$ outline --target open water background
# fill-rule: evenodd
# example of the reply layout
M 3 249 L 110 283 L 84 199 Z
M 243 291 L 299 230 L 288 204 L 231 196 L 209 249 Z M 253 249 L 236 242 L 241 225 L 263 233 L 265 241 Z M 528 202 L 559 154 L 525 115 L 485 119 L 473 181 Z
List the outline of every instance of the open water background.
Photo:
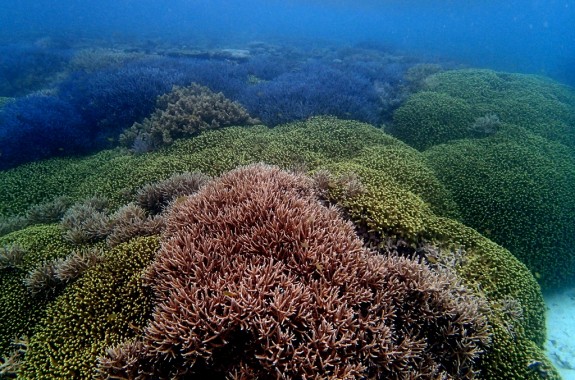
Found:
M 105 38 L 122 41 L 147 39 L 212 46 L 228 46 L 256 40 L 302 42 L 372 43 L 431 58 L 449 59 L 473 66 L 515 72 L 543 74 L 572 85 L 575 81 L 575 0 L 468 1 L 360 0 L 355 1 L 239 0 L 175 0 L 171 1 L 149 0 L 69 0 L 65 1 L 37 0 L 7 1 L 0 1 L 0 42 L 23 40 L 46 37 L 67 39 L 88 38 Z

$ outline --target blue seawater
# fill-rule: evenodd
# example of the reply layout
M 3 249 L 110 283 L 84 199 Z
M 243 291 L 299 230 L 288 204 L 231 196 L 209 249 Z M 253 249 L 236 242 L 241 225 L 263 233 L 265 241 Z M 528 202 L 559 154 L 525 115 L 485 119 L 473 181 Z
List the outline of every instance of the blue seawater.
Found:
M 54 36 L 70 40 L 81 38 L 107 38 L 114 40 L 168 39 L 194 45 L 200 41 L 215 45 L 231 45 L 253 40 L 334 41 L 345 45 L 368 41 L 428 56 L 441 56 L 471 65 L 509 71 L 543 74 L 575 84 L 573 71 L 575 38 L 575 3 L 569 0 L 517 0 L 504 2 L 492 0 L 477 2 L 448 0 L 444 1 L 389 0 L 327 1 L 272 0 L 268 1 L 200 0 L 193 1 L 177 0 L 168 2 L 156 0 L 78 1 L 21 0 L 17 2 L 3 1 L 0 16 L 0 40 L 17 40 L 21 38 Z

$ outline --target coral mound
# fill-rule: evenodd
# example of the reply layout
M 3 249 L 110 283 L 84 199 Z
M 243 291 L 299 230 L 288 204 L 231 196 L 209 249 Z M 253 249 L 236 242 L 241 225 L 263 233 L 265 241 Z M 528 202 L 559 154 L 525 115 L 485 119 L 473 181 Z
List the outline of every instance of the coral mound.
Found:
M 100 360 L 99 370 L 104 378 L 180 378 L 190 376 L 201 378 L 300 378 L 461 379 L 474 377 L 474 364 L 488 341 L 487 320 L 483 315 L 483 304 L 460 284 L 451 272 L 434 272 L 422 263 L 393 255 L 383 256 L 364 248 L 351 223 L 344 221 L 336 209 L 323 206 L 316 197 L 309 177 L 284 172 L 275 167 L 257 164 L 231 171 L 202 188 L 197 194 L 177 202 L 171 210 L 160 250 L 145 277 L 155 291 L 157 303 L 151 320 L 140 339 L 129 340 L 111 349 Z
M 240 104 L 229 100 L 221 93 L 214 93 L 209 88 L 195 84 L 185 87 L 175 86 L 172 91 L 157 98 L 157 108 L 155 112 L 141 123 L 135 123 L 120 136 L 120 141 L 125 145 L 130 147 L 136 152 L 140 153 L 174 143 L 174 139 L 195 135 L 204 130 L 213 129 L 234 125 L 249 125 L 258 123 L 257 119 L 252 119 Z

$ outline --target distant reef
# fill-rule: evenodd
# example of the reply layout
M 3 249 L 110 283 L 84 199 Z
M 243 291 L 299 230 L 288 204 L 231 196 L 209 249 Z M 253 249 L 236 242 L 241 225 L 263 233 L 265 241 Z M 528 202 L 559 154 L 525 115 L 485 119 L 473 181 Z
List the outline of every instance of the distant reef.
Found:
M 413 58 L 394 55 L 388 51 L 355 47 L 342 48 L 328 47 L 312 50 L 253 43 L 243 49 L 222 49 L 180 48 L 172 46 L 158 46 L 154 49 L 106 48 L 80 46 L 64 48 L 47 45 L 20 45 L 0 46 L 0 98 L 0 171 L 25 163 L 49 158 L 85 155 L 116 146 L 121 135 L 136 123 L 141 124 L 166 104 L 165 96 L 175 88 L 189 88 L 195 84 L 230 102 L 237 102 L 249 115 L 270 127 L 319 115 L 329 115 L 378 125 L 391 118 L 392 112 L 411 91 L 409 70 L 420 62 Z M 197 112 L 193 117 L 213 121 L 205 104 L 202 114 Z M 240 121 L 228 117 L 222 125 L 241 125 Z M 128 140 L 137 141 L 141 149 L 143 137 L 131 136 Z M 181 125 L 172 127 L 174 131 L 187 129 Z M 184 106 L 181 100 L 177 106 Z M 152 139 L 159 139 L 152 133 Z
M 555 132 L 571 123 L 567 112 L 553 118 L 542 108 L 538 126 L 504 114 L 501 108 L 474 105 L 472 85 L 494 77 L 499 92 L 523 78 L 494 72 L 466 70 L 435 73 L 412 88 L 412 96 L 396 111 L 394 122 L 383 129 L 365 123 L 323 115 L 276 126 L 252 125 L 205 128 L 182 135 L 171 126 L 168 143 L 140 150 L 116 147 L 84 157 L 63 157 L 34 162 L 0 172 L 0 325 L 1 377 L 26 379 L 87 378 L 236 378 L 245 377 L 398 378 L 560 379 L 544 354 L 545 310 L 539 282 L 548 288 L 565 284 L 574 271 L 567 247 L 573 242 L 573 151 L 567 136 Z M 456 128 L 464 121 L 469 131 L 454 140 L 441 137 L 428 147 L 416 142 L 419 135 L 430 134 L 425 114 L 445 106 L 457 108 L 453 123 L 442 113 L 431 128 Z M 542 79 L 525 76 L 526 83 L 536 83 L 555 107 L 569 103 L 560 95 L 571 91 Z M 457 84 L 468 75 L 470 95 L 458 93 Z M 158 124 L 134 131 L 156 133 Z M 483 101 L 497 98 L 485 88 Z M 415 138 L 397 139 L 405 135 L 404 125 Z M 416 106 L 431 99 L 432 106 Z

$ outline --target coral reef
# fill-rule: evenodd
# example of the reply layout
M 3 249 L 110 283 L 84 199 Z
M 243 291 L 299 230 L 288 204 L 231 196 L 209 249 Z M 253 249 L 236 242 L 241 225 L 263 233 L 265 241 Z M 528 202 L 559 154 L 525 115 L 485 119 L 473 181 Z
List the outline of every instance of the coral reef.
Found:
M 174 139 L 193 136 L 205 130 L 220 128 L 233 125 L 246 125 L 257 124 L 257 120 L 251 118 L 241 105 L 226 99 L 222 93 L 214 93 L 208 88 L 195 84 L 185 87 L 174 87 L 171 92 L 158 97 L 156 103 L 156 111 L 141 123 L 136 123 L 130 128 L 124 131 L 120 137 L 120 142 L 127 147 L 132 147 L 136 144 L 145 144 L 146 146 L 137 149 L 146 151 L 155 150 L 163 146 L 172 144 Z
M 82 159 L 53 159 L 21 166 L 11 171 L 0 172 L 0 215 L 13 216 L 24 213 L 31 205 L 44 203 L 58 196 L 67 195 L 74 201 L 80 201 L 93 196 L 104 196 L 109 199 L 111 208 L 117 208 L 132 200 L 131 195 L 147 184 L 167 179 L 171 175 L 192 170 L 211 175 L 218 175 L 239 165 L 263 160 L 287 168 L 302 162 L 312 169 L 327 160 L 340 160 L 354 157 L 366 146 L 385 144 L 405 145 L 396 139 L 369 125 L 352 121 L 346 121 L 328 117 L 316 117 L 305 121 L 269 129 L 262 126 L 247 128 L 231 128 L 205 132 L 193 139 L 176 141 L 169 149 L 159 152 L 153 152 L 136 156 L 123 154 L 116 150 L 104 151 Z
M 525 364 L 533 360 L 541 361 L 549 378 L 560 379 L 543 350 L 546 332 L 545 319 L 545 307 L 539 286 L 530 271 L 509 252 L 471 229 L 453 220 L 435 216 L 423 202 L 412 194 L 401 191 L 376 171 L 355 164 L 351 165 L 330 165 L 332 176 L 354 172 L 358 174 L 363 186 L 363 191 L 355 197 L 349 198 L 346 191 L 339 189 L 336 181 L 332 180 L 328 189 L 328 200 L 339 205 L 354 223 L 358 232 L 368 244 L 377 248 L 386 243 L 385 236 L 405 238 L 411 247 L 416 247 L 421 241 L 435 242 L 447 252 L 456 249 L 462 256 L 451 266 L 468 287 L 477 289 L 488 301 L 492 310 L 489 319 L 493 340 L 482 361 L 479 378 L 504 380 L 540 379 L 539 374 L 530 370 Z M 520 304 L 522 318 L 517 319 L 514 313 L 505 312 L 500 305 L 509 302 L 511 298 L 517 308 Z M 431 263 L 453 260 L 448 256 L 447 260 L 443 257 L 424 258 Z M 415 250 L 411 248 L 407 253 L 415 254 Z
M 575 219 L 575 165 L 572 150 L 575 145 L 575 93 L 569 88 L 542 77 L 494 72 L 489 70 L 455 70 L 434 74 L 426 79 L 424 90 L 412 96 L 395 114 L 395 123 L 390 132 L 420 150 L 429 149 L 424 153 L 441 181 L 453 195 L 461 213 L 459 220 L 483 233 L 508 249 L 528 266 L 545 287 L 559 287 L 568 284 L 575 273 L 575 263 L 572 253 Z
M 471 126 L 475 121 L 470 105 L 463 100 L 447 94 L 438 92 L 422 91 L 411 96 L 394 114 L 392 127 L 388 129 L 391 134 L 419 150 L 424 150 L 432 146 L 451 140 L 467 137 Z
M 462 263 L 455 268 L 458 276 L 469 289 L 477 289 L 477 296 L 486 299 L 492 311 L 487 317 L 494 336 L 479 365 L 478 378 L 507 379 L 539 379 L 538 374 L 529 370 L 525 363 L 535 360 L 543 363 L 550 379 L 558 378 L 541 350 L 545 334 L 544 307 L 540 289 L 528 269 L 506 250 L 483 237 L 473 230 L 448 218 L 464 211 L 456 207 L 450 193 L 426 161 L 426 156 L 370 125 L 327 117 L 318 117 L 272 129 L 261 126 L 228 128 L 205 132 L 191 139 L 181 139 L 166 149 L 136 156 L 119 150 L 102 152 L 83 159 L 55 159 L 23 166 L 0 174 L 0 214 L 13 217 L 26 212 L 30 204 L 47 202 L 57 196 L 66 195 L 76 202 L 97 195 L 110 199 L 110 211 L 136 200 L 138 192 L 144 185 L 167 179 L 174 173 L 198 171 L 215 176 L 241 165 L 262 161 L 282 167 L 316 172 L 327 169 L 336 177 L 330 181 L 324 170 L 324 184 L 336 186 L 325 193 L 327 202 L 337 204 L 348 218 L 353 221 L 360 235 L 378 242 L 400 238 L 416 246 L 423 240 L 442 248 L 441 252 L 462 251 Z M 10 292 L 13 306 L 28 299 L 20 276 L 16 283 L 21 290 Z M 520 306 L 522 318 L 517 319 L 501 305 L 511 300 Z M 125 338 L 132 339 L 131 349 L 126 348 L 125 354 L 132 359 L 138 350 L 135 333 Z M 7 346 L 14 336 L 24 333 L 30 335 L 30 330 L 14 328 L 5 340 Z M 33 357 L 29 355 L 30 365 L 50 373 L 48 360 L 36 365 Z M 105 347 L 117 347 L 116 354 L 124 347 L 119 340 Z M 71 370 L 62 361 L 58 361 L 58 371 Z M 474 142 L 489 141 L 501 133 Z M 30 270 L 42 263 L 43 259 L 24 270 Z M 46 354 L 61 358 L 58 353 L 50 353 L 46 346 Z M 78 363 L 78 359 L 69 359 L 68 364 Z M 418 256 L 430 263 L 435 259 Z M 63 337 L 55 340 L 64 342 L 69 338 Z M 105 327 L 98 325 L 98 331 L 105 331 Z M 97 355 L 103 355 L 103 344 Z M 189 201 L 187 197 L 174 202 Z M 88 362 L 95 363 L 91 355 Z M 68 349 L 67 357 L 73 357 Z
M 0 246 L 13 251 L 16 247 L 21 252 L 18 256 L 17 263 L 0 269 L 0 356 L 6 354 L 11 342 L 14 337 L 23 336 L 30 336 L 36 324 L 44 314 L 45 307 L 54 297 L 34 298 L 24 285 L 24 280 L 28 272 L 42 266 L 44 262 L 67 256 L 72 251 L 72 247 L 61 238 L 62 232 L 58 226 L 52 225 L 42 225 L 29 227 L 0 237 Z
M 54 379 L 58 378 L 77 379 L 87 379 L 93 376 L 97 356 L 105 354 L 105 348 L 119 343 L 136 335 L 148 319 L 152 305 L 150 295 L 143 286 L 142 271 L 150 263 L 159 245 L 156 237 L 142 237 L 121 245 L 104 253 L 102 262 L 86 270 L 83 276 L 67 287 L 61 296 L 53 303 L 49 305 L 45 316 L 36 327 L 18 375 L 21 379 Z
M 472 125 L 475 119 L 490 114 L 496 114 L 503 124 L 520 126 L 539 136 L 574 147 L 575 143 L 575 132 L 572 127 L 575 122 L 575 92 L 570 88 L 546 78 L 532 75 L 504 73 L 487 70 L 468 69 L 442 72 L 428 77 L 425 82 L 424 92 L 413 95 L 404 106 L 400 107 L 394 117 L 395 125 L 389 131 L 416 148 L 423 149 L 433 145 L 465 137 L 475 137 L 465 130 Z
M 102 377 L 161 378 L 189 376 L 266 377 L 273 373 L 283 378 L 321 377 L 326 378 L 430 378 L 462 379 L 475 377 L 473 364 L 488 341 L 487 321 L 478 298 L 447 273 L 437 274 L 418 262 L 391 256 L 386 257 L 364 250 L 351 225 L 343 220 L 335 209 L 321 206 L 313 194 L 311 181 L 307 177 L 282 172 L 277 168 L 258 164 L 234 170 L 207 185 L 196 195 L 180 202 L 171 209 L 161 249 L 146 276 L 153 288 L 158 301 L 151 323 L 145 328 L 143 343 L 128 342 L 101 360 Z
M 518 128 L 512 130 L 508 127 L 507 131 L 479 140 L 462 140 L 432 148 L 424 153 L 441 180 L 453 195 L 461 211 L 462 221 L 508 249 L 531 269 L 546 288 L 570 284 L 575 273 L 575 258 L 572 253 L 575 242 L 575 160 L 570 149 L 559 143 L 550 141 Z
M 545 311 L 540 285 L 550 290 L 570 283 L 575 273 L 575 155 L 575 91 L 543 77 L 472 69 L 442 71 L 446 65 L 418 65 L 410 56 L 399 57 L 366 44 L 335 49 L 315 46 L 309 51 L 253 43 L 248 50 L 200 50 L 151 47 L 80 50 L 45 38 L 32 45 L 0 46 L 0 373 L 0 378 L 42 379 L 129 378 L 471 378 L 495 380 L 560 379 L 544 353 Z M 120 133 L 124 147 L 116 147 Z M 107 148 L 89 157 L 80 156 Z
M 210 177 L 201 173 L 189 173 L 189 172 L 171 176 L 171 177 L 163 181 L 147 184 L 138 191 L 136 196 L 137 200 L 137 204 L 153 215 L 162 213 L 171 202 L 179 197 L 190 195 L 194 193 L 209 181 Z
M 502 123 L 511 124 L 522 127 L 539 136 L 565 144 L 571 147 L 575 147 L 575 132 L 572 127 L 575 120 L 575 92 L 570 87 L 541 76 L 496 72 L 488 70 L 479 70 L 469 69 L 444 72 L 430 77 L 427 82 L 428 90 L 449 95 L 463 100 L 470 106 L 475 117 L 479 117 L 491 113 L 497 114 Z
M 80 46 L 76 48 L 41 43 L 34 46 L 13 45 L 0 47 L 2 67 L 0 73 L 0 95 L 14 97 L 5 105 L 13 116 L 0 124 L 11 123 L 10 143 L 0 145 L 4 159 L 0 168 L 8 168 L 39 159 L 88 153 L 114 147 L 121 132 L 135 123 L 139 123 L 153 111 L 157 97 L 170 91 L 173 86 L 185 86 L 195 82 L 242 104 L 253 116 L 271 126 L 319 115 L 329 115 L 377 124 L 390 120 L 392 111 L 400 105 L 412 89 L 402 85 L 406 70 L 417 63 L 412 57 L 393 55 L 379 47 L 351 47 L 304 52 L 298 48 L 285 48 L 253 46 L 248 50 L 217 50 L 235 56 L 234 52 L 250 53 L 240 60 L 213 60 L 212 50 L 205 55 L 168 49 L 152 53 L 146 49 L 140 50 Z M 150 146 L 142 137 L 135 137 L 133 148 L 144 153 Z M 30 143 L 36 135 L 45 137 L 44 149 L 37 152 Z M 37 91 L 29 100 L 30 90 Z M 414 76 L 408 73 L 407 80 Z

